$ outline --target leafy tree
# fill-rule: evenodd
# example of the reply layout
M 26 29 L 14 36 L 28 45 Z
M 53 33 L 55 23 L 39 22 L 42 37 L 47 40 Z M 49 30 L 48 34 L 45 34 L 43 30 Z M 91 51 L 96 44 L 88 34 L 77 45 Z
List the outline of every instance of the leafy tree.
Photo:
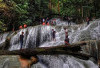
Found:
M 45 18 L 48 16 L 50 16 L 52 14 L 59 14 L 63 16 L 70 16 L 76 19 L 75 20 L 79 19 L 77 20 L 80 20 L 77 22 L 81 22 L 79 21 L 81 20 L 87 17 L 87 16 L 91 18 L 94 17 L 99 18 L 100 16 L 100 0 L 0 0 L 0 20 L 2 23 L 1 25 L 5 24 L 5 26 L 7 29 L 7 31 L 9 31 L 13 29 L 17 30 L 19 26 L 24 24 L 31 25 L 36 25 L 40 24 L 39 21 L 40 23 L 40 19 Z M 2 27 L 2 26 L 0 27 L 1 29 Z

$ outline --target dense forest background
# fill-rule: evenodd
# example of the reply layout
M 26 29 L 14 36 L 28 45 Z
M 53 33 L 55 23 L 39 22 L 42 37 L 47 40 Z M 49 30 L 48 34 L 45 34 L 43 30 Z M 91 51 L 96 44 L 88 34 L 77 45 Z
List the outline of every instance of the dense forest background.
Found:
M 100 18 L 100 0 L 0 0 L 0 32 L 11 31 L 12 29 L 17 30 L 18 30 L 20 25 L 27 24 L 29 26 L 34 26 L 40 24 L 40 20 L 43 18 L 49 17 L 50 19 L 55 17 L 59 17 L 63 19 L 67 16 L 72 17 L 73 21 L 76 23 L 83 23 L 83 20 L 85 20 L 87 16 L 88 17 L 92 20 L 92 18 Z

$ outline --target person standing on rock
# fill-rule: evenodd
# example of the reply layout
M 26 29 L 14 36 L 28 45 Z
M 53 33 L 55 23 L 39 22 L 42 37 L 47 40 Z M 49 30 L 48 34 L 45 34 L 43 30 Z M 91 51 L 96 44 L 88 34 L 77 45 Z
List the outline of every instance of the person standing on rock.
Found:
M 69 43 L 68 32 L 68 31 L 65 27 L 65 43 L 66 47 L 67 45 L 71 45 Z
M 65 44 L 66 46 L 71 45 L 69 43 L 69 39 L 67 35 L 65 38 Z
M 46 20 L 46 24 L 50 23 L 49 22 L 49 18 L 47 16 Z
M 52 30 L 52 35 L 53 41 L 56 41 L 55 37 L 56 31 L 55 32 L 53 28 Z
M 71 20 L 69 16 L 68 19 L 68 26 L 71 25 Z
M 90 21 L 89 17 L 86 18 L 87 24 L 88 25 L 89 25 L 89 21 Z
M 45 25 L 45 19 L 43 17 L 43 21 L 42 19 L 43 22 L 42 25 Z
M 65 27 L 65 37 L 68 36 L 68 31 Z
M 20 38 L 20 49 L 22 49 L 23 45 L 23 44 L 24 32 L 22 32 L 22 35 L 21 33 L 19 40 Z

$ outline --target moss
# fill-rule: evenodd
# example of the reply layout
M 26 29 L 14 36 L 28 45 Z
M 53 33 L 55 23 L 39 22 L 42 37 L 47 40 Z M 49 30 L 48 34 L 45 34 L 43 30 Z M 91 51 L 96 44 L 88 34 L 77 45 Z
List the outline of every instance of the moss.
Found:
M 10 46 L 10 37 L 8 37 L 5 42 L 5 44 L 2 48 L 2 50 L 8 50 Z
M 10 46 L 10 42 L 11 38 L 12 37 L 17 34 L 17 31 L 15 31 L 11 36 L 11 34 L 10 32 L 4 43 L 1 44 L 0 49 L 3 50 L 8 50 Z
M 15 31 L 14 35 L 17 34 L 17 31 Z
M 45 49 L 38 49 L 38 51 L 45 51 Z

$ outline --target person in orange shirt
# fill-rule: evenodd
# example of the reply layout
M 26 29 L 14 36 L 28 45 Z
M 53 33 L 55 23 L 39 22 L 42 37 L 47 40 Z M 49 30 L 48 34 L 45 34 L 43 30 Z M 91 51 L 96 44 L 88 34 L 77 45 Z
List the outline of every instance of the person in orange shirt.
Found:
M 28 25 L 24 24 L 24 28 L 28 27 L 26 26 Z
M 42 25 L 45 25 L 45 23 L 44 21 Z
M 24 27 L 20 26 L 19 25 L 19 29 L 22 29 Z

